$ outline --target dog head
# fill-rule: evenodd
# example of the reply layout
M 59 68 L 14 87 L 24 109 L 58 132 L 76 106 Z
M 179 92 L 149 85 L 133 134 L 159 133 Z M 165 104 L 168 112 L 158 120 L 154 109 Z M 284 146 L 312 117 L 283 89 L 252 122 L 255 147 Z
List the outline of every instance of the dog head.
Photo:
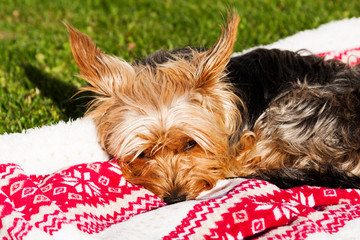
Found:
M 196 198 L 199 193 L 214 186 L 216 182 L 229 174 L 228 163 L 230 157 L 229 148 L 229 140 L 242 122 L 238 107 L 241 102 L 231 90 L 231 86 L 226 81 L 226 67 L 233 49 L 239 17 L 234 13 L 222 29 L 222 35 L 210 49 L 204 51 L 188 48 L 179 49 L 171 52 L 159 51 L 143 60 L 130 64 L 116 57 L 104 53 L 89 37 L 70 26 L 67 26 L 70 34 L 71 49 L 80 71 L 80 76 L 91 85 L 83 89 L 93 92 L 97 95 L 86 114 L 95 121 L 101 146 L 111 155 L 117 159 L 125 178 L 132 183 L 144 186 L 168 203 L 192 199 Z

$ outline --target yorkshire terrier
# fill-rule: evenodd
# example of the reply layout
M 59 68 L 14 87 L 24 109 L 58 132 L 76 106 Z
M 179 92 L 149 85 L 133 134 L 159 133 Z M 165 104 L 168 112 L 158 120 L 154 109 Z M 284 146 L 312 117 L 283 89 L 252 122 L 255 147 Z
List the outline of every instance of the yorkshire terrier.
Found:
M 259 49 L 237 57 L 231 58 L 239 20 L 238 14 L 233 13 L 228 16 L 227 22 L 218 41 L 210 49 L 185 47 L 170 51 L 160 50 L 142 60 L 130 64 L 114 56 L 105 54 L 89 37 L 68 25 L 72 52 L 82 77 L 91 85 L 82 89 L 96 94 L 86 115 L 95 121 L 101 146 L 118 161 L 124 176 L 129 182 L 143 186 L 170 204 L 181 201 L 195 199 L 201 192 L 212 188 L 218 180 L 233 177 L 257 177 L 276 182 L 285 186 L 307 183 L 309 179 L 314 179 L 311 174 L 324 166 L 332 165 L 332 175 L 338 173 L 350 179 L 343 186 L 356 185 L 360 171 L 359 157 L 360 141 L 360 88 L 358 68 L 350 68 L 337 60 L 325 61 L 321 58 L 313 55 L 302 56 L 298 53 L 287 51 Z M 284 174 L 278 175 L 279 170 L 284 170 Z

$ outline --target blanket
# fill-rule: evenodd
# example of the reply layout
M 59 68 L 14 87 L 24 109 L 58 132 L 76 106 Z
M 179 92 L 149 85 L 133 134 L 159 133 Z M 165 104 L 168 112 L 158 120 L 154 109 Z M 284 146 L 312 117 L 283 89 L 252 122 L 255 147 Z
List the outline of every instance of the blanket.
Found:
M 283 190 L 267 182 L 253 179 L 246 180 L 241 178 L 219 181 L 214 189 L 201 194 L 196 200 L 167 205 L 146 189 L 129 183 L 123 178 L 119 166 L 98 146 L 94 124 L 87 118 L 29 130 L 19 133 L 0 135 L 0 239 L 176 239 L 360 239 L 356 231 L 360 226 L 360 189 L 334 189 L 306 186 Z M 264 47 L 294 50 L 307 49 L 326 58 L 337 58 L 351 65 L 358 63 L 360 58 L 360 17 L 328 23 L 316 29 L 304 31 Z

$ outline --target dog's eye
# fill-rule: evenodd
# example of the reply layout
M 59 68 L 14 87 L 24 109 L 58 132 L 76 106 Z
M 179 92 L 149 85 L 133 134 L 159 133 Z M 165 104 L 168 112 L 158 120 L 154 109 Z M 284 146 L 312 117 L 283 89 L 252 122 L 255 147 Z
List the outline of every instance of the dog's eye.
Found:
M 205 183 L 203 188 L 205 189 L 203 190 L 210 190 L 212 187 L 210 183 L 207 182 Z
M 147 159 L 152 157 L 153 156 L 145 151 L 144 151 L 140 153 L 137 157 L 141 159 Z
M 197 145 L 196 141 L 192 140 L 188 141 L 190 142 L 187 142 L 186 146 L 184 147 L 183 151 L 188 151 L 192 149 Z

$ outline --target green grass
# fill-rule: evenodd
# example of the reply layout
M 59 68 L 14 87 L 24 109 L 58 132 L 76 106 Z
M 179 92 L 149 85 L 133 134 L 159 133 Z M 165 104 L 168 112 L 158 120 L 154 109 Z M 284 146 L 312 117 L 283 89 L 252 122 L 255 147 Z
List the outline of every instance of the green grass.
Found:
M 170 49 L 190 44 L 196 46 L 210 46 L 217 38 L 220 32 L 219 27 L 228 6 L 235 8 L 241 16 L 238 39 L 234 51 L 238 51 L 261 44 L 267 44 L 305 29 L 314 28 L 326 22 L 360 15 L 360 1 L 328 0 L 306 0 L 282 1 L 264 0 L 248 1 L 244 0 L 202 1 L 197 0 L 185 1 L 166 0 L 162 1 L 150 0 L 125 0 L 121 1 L 107 0 L 78 1 L 74 0 L 49 1 L 37 0 L 0 0 L 0 134 L 7 132 L 19 132 L 25 129 L 76 118 L 83 114 L 85 101 L 70 98 L 85 82 L 75 77 L 77 70 L 75 62 L 72 58 L 65 28 L 62 22 L 67 22 L 91 36 L 104 51 L 119 56 L 128 61 L 140 58 L 160 48 Z

